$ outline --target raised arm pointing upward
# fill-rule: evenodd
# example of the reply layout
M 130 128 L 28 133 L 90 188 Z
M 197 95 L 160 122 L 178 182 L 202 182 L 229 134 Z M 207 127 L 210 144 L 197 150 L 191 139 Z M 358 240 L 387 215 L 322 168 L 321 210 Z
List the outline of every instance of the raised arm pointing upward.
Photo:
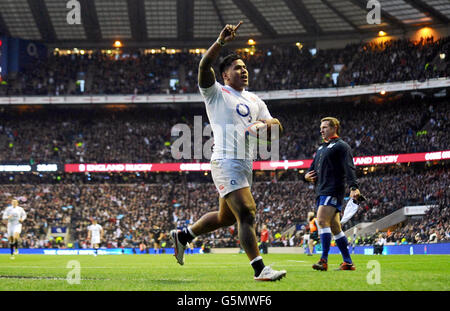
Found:
M 226 25 L 221 32 L 218 38 L 214 43 L 208 50 L 200 61 L 199 66 L 198 76 L 199 86 L 203 88 L 207 88 L 211 86 L 215 83 L 216 79 L 214 71 L 212 65 L 217 59 L 220 53 L 222 47 L 227 43 L 233 41 L 236 35 L 236 32 L 243 22 L 241 20 L 236 26 L 230 25 Z

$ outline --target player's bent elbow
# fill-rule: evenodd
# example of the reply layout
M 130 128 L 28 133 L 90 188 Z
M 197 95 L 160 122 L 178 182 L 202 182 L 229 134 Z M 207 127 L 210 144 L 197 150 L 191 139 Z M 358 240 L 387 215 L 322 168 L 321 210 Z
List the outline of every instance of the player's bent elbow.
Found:
M 203 61 L 203 58 L 202 61 L 201 60 L 198 67 L 198 71 L 201 75 L 201 73 L 210 73 L 212 68 L 211 63 L 206 61 Z

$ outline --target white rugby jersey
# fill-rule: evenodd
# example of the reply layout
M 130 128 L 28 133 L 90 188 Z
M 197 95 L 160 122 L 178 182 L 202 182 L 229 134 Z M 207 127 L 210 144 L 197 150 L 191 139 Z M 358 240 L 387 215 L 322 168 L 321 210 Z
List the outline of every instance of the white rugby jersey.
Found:
M 100 233 L 102 229 L 102 226 L 98 224 L 93 224 L 87 227 L 88 230 L 91 231 L 91 238 L 98 237 L 100 237 Z
M 265 103 L 256 95 L 250 92 L 244 90 L 240 92 L 227 85 L 223 86 L 217 80 L 210 88 L 203 88 L 199 87 L 200 92 L 204 99 L 207 114 L 213 132 L 214 140 L 214 145 L 211 160 L 222 159 L 248 159 L 253 160 L 256 155 L 254 152 L 255 145 L 245 137 L 245 130 L 249 124 L 261 119 L 273 119 Z
M 19 224 L 19 220 L 21 220 L 22 221 L 26 219 L 26 214 L 23 208 L 19 206 L 15 207 L 10 206 L 4 211 L 3 215 L 3 219 L 7 219 L 8 219 L 8 225 L 15 225 Z M 10 219 L 7 218 L 9 218 L 9 216 L 14 216 Z

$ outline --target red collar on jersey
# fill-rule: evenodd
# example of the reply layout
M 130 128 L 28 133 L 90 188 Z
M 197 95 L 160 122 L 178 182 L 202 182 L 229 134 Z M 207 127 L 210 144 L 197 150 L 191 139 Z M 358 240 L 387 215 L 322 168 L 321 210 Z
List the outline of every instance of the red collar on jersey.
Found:
M 328 140 L 324 139 L 324 142 L 327 143 L 331 141 L 333 139 L 340 138 L 338 137 L 340 136 L 336 135 L 329 138 L 331 139 Z

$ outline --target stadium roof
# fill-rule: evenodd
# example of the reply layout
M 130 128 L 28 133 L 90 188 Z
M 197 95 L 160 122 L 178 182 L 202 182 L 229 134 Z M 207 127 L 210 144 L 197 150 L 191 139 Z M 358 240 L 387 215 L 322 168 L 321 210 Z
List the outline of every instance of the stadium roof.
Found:
M 242 41 L 252 38 L 262 43 L 305 41 L 321 38 L 351 37 L 372 34 L 379 30 L 398 30 L 405 31 L 420 25 L 448 25 L 450 20 L 450 2 L 446 0 L 378 0 L 381 10 L 381 24 L 368 24 L 366 18 L 372 7 L 367 8 L 368 0 L 69 0 L 0 0 L 0 34 L 27 39 L 38 40 L 53 46 L 68 47 L 111 47 L 111 42 L 118 39 L 123 41 L 128 47 L 148 47 L 156 44 L 184 47 L 195 47 L 207 45 L 216 37 L 225 24 L 235 24 L 240 20 L 244 21 L 239 34 Z M 69 24 L 66 19 L 71 7 L 66 7 L 73 2 L 80 3 L 81 24 Z

